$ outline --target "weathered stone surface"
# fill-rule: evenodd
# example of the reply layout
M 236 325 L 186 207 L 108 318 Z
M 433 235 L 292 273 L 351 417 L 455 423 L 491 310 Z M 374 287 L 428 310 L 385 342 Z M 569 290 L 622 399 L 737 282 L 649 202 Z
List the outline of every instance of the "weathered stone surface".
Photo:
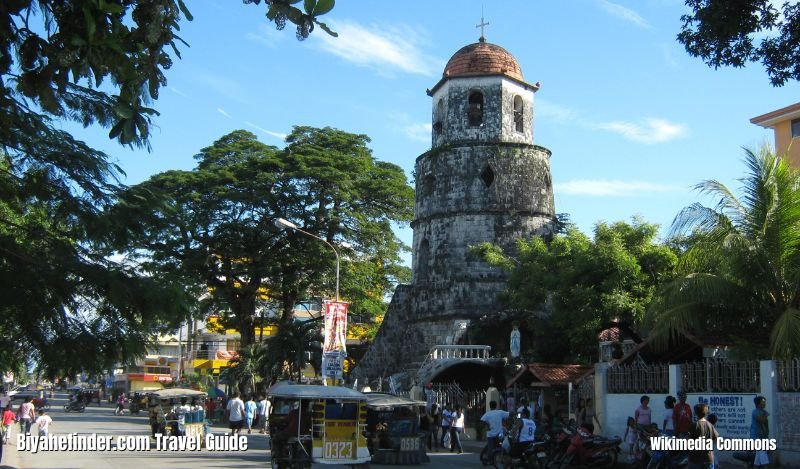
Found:
M 447 66 L 453 68 L 433 90 L 433 148 L 417 158 L 415 217 L 413 223 L 412 284 L 398 287 L 374 343 L 353 373 L 353 377 L 368 380 L 406 371 L 422 362 L 434 345 L 457 344 L 467 331 L 470 321 L 499 310 L 497 296 L 505 287 L 506 278 L 503 272 L 470 255 L 469 247 L 487 241 L 513 250 L 515 239 L 534 236 L 549 236 L 552 232 L 555 213 L 550 168 L 550 151 L 533 143 L 533 94 L 538 87 L 522 82 L 521 70 L 518 77 L 508 71 L 499 73 L 492 68 L 508 59 L 496 49 L 514 57 L 495 45 L 467 72 L 469 60 L 476 50 L 459 51 Z M 489 67 L 482 73 L 471 73 L 482 68 Z

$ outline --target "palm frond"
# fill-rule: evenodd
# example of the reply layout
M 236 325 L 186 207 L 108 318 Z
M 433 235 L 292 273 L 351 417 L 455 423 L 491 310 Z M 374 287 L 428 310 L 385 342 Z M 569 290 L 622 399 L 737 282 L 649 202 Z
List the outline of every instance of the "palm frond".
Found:
M 791 358 L 800 354 L 800 310 L 793 308 L 789 308 L 775 322 L 770 338 L 772 354 L 774 358 Z

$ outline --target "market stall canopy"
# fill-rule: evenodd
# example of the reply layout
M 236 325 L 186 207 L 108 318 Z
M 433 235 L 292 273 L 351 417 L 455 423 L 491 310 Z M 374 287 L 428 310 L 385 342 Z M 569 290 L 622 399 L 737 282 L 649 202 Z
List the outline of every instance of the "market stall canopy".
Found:
M 414 400 L 404 397 L 385 393 L 373 392 L 368 393 L 363 393 L 366 397 L 368 407 L 375 408 L 393 408 L 405 406 L 425 406 L 427 402 Z
M 205 397 L 206 393 L 204 392 L 186 388 L 169 388 L 153 392 L 149 392 L 148 395 L 151 395 L 160 399 L 174 399 L 184 397 L 190 398 L 195 397 Z
M 586 375 L 593 372 L 594 368 L 590 366 L 537 363 L 532 363 L 523 369 L 507 383 L 506 387 L 510 387 L 515 384 L 524 386 L 537 387 L 565 386 L 570 383 L 576 384 Z

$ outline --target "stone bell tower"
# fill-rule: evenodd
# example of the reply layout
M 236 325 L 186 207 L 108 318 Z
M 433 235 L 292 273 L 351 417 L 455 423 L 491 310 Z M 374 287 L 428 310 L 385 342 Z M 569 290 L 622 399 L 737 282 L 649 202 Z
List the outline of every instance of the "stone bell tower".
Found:
M 447 63 L 441 79 L 427 92 L 432 98 L 432 148 L 417 158 L 415 166 L 416 184 L 415 216 L 413 222 L 412 284 L 398 287 L 376 340 L 356 370 L 355 376 L 374 377 L 400 371 L 423 359 L 433 345 L 456 344 L 467 330 L 471 321 L 499 310 L 498 296 L 505 288 L 506 277 L 500 269 L 493 268 L 469 252 L 471 246 L 488 241 L 512 250 L 516 239 L 550 235 L 554 227 L 555 215 L 548 149 L 533 144 L 534 96 L 540 85 L 526 82 L 516 59 L 502 47 L 486 42 L 482 36 L 479 41 L 457 51 Z

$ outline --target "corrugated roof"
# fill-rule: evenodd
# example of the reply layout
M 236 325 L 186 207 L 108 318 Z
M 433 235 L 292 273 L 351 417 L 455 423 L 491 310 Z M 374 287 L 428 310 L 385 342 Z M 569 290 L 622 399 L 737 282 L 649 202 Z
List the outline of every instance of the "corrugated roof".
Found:
M 537 381 L 541 384 L 548 385 L 566 385 L 570 383 L 576 384 L 582 378 L 587 374 L 593 371 L 593 367 L 584 365 L 568 364 L 558 364 L 532 363 L 522 370 L 513 378 L 509 382 L 506 386 L 510 386 L 526 374 L 530 374 Z

